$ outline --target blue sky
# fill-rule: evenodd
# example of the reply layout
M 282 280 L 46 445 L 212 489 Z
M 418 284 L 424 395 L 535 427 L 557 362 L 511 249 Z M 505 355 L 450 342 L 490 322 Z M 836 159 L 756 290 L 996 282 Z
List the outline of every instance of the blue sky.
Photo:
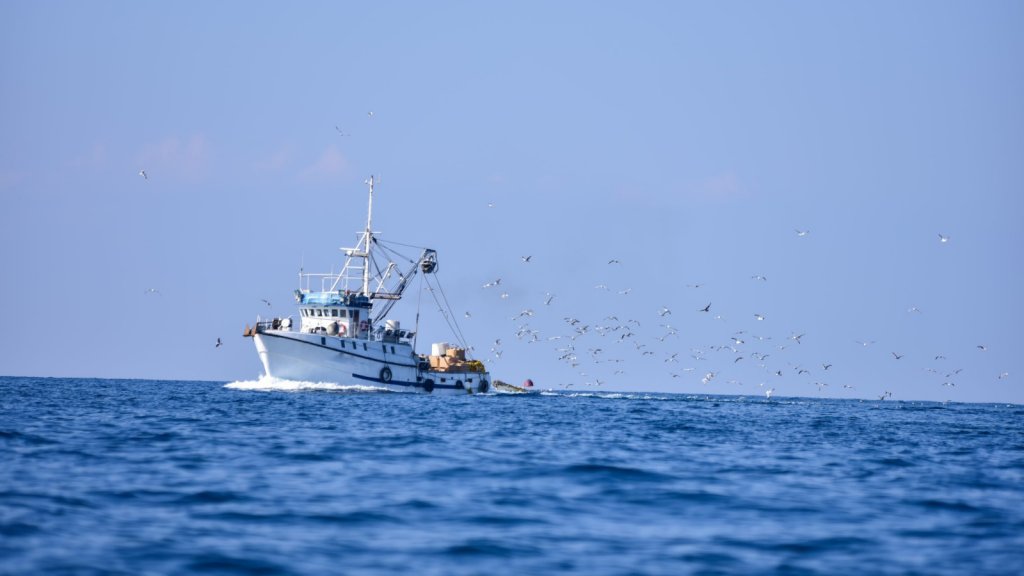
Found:
M 259 314 L 291 315 L 297 270 L 329 271 L 365 222 L 365 178 L 380 176 L 374 223 L 383 238 L 438 249 L 441 281 L 464 334 L 497 379 L 558 388 L 741 394 L 877 398 L 1024 402 L 1024 365 L 1016 344 L 1024 316 L 1021 262 L 1024 170 L 1024 5 L 1019 2 L 725 2 L 307 3 L 291 6 L 251 3 L 17 2 L 0 3 L 0 311 L 7 327 L 0 335 L 0 374 L 230 380 L 255 379 L 262 371 L 252 343 L 240 333 Z M 453 337 L 431 305 L 422 305 L 419 350 Z M 414 323 L 420 283 L 393 313 L 406 327 Z M 480 288 L 500 276 L 500 289 Z

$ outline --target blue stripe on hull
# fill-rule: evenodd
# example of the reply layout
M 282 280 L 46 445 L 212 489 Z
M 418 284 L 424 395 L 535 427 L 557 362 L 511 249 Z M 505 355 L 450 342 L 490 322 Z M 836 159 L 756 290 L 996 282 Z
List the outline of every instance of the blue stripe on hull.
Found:
M 392 380 L 391 382 L 385 382 L 378 377 L 365 376 L 357 374 L 352 374 L 353 377 L 359 379 L 387 385 L 392 385 L 423 388 L 425 384 L 417 382 L 401 382 Z M 434 383 L 434 389 L 457 389 L 454 384 L 448 384 Z

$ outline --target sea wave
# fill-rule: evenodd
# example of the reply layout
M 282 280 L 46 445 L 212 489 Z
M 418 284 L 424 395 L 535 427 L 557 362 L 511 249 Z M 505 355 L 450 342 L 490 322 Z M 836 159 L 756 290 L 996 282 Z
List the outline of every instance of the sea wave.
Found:
M 278 378 L 267 375 L 263 375 L 254 381 L 237 381 L 226 384 L 225 388 L 241 390 L 264 391 L 300 391 L 323 390 L 340 392 L 363 393 L 377 393 L 388 392 L 388 390 L 379 387 L 360 385 L 342 385 L 335 383 L 325 382 L 297 381 Z

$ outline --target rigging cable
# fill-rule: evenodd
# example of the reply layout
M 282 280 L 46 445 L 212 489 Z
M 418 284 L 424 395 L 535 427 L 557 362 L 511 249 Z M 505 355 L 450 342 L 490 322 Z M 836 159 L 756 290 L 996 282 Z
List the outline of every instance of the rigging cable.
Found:
M 459 344 L 464 348 L 469 348 L 460 327 L 459 327 L 453 311 L 450 305 L 442 287 L 437 273 L 432 275 L 437 279 L 437 290 L 440 292 L 443 302 L 439 301 L 433 290 L 431 292 L 435 299 L 455 337 L 459 340 Z

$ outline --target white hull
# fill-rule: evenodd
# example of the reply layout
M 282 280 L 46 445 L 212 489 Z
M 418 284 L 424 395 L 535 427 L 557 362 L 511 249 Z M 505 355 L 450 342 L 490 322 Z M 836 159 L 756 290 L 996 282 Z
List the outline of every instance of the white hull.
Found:
M 286 380 L 333 383 L 345 386 L 370 386 L 396 392 L 459 394 L 489 391 L 491 378 L 487 372 L 442 372 L 426 369 L 407 342 L 392 343 L 280 330 L 265 330 L 253 335 L 258 353 L 267 375 Z

